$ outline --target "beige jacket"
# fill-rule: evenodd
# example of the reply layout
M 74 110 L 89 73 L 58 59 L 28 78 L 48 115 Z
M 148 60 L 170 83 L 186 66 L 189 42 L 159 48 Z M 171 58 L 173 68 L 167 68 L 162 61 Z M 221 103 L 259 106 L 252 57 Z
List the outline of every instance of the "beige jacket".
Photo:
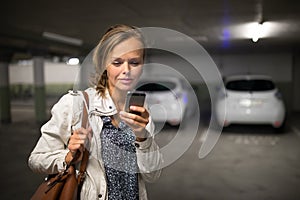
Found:
M 28 162 L 30 168 L 34 171 L 40 173 L 52 174 L 64 170 L 65 166 L 65 157 L 68 151 L 67 146 L 68 141 L 71 134 L 71 125 L 74 129 L 81 127 L 81 120 L 84 103 L 84 98 L 81 92 L 76 93 L 70 92 L 60 99 L 53 107 L 51 111 L 52 117 L 41 129 L 41 136 L 30 156 Z M 103 123 L 100 116 L 106 115 L 112 115 L 117 113 L 116 108 L 108 92 L 105 93 L 107 98 L 103 98 L 98 95 L 95 89 L 90 88 L 85 91 L 89 94 L 89 106 L 88 119 L 93 131 L 93 135 L 90 147 L 90 156 L 87 169 L 87 176 L 82 187 L 81 196 L 81 200 L 92 200 L 107 199 L 107 186 L 104 168 L 101 157 L 101 150 L 100 134 L 102 129 Z M 152 135 L 148 139 L 142 142 L 136 142 L 137 160 L 140 172 L 139 177 L 139 193 L 140 199 L 147 199 L 147 195 L 145 186 L 145 182 L 154 182 L 160 175 L 162 163 L 162 158 L 158 147 L 153 138 L 154 126 L 151 121 L 145 128 Z

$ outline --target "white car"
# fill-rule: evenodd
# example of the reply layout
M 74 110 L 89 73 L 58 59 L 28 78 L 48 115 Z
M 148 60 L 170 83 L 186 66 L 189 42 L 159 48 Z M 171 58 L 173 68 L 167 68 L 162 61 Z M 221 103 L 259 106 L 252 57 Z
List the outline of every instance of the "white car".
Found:
M 271 77 L 263 75 L 237 75 L 226 77 L 224 81 L 225 87 L 225 91 L 220 91 L 218 99 L 216 103 L 216 116 L 220 125 L 225 127 L 231 124 L 269 124 L 278 130 L 283 128 L 285 123 L 285 113 L 286 115 L 285 107 L 282 96 L 272 80 Z
M 191 86 L 184 80 L 176 77 L 164 76 L 156 76 L 154 77 L 149 77 L 141 79 L 137 86 L 137 90 L 146 92 L 146 102 L 148 105 L 151 116 L 154 121 L 159 122 L 167 123 L 173 126 L 177 126 L 182 122 L 183 117 L 187 116 L 191 116 L 198 102 Z

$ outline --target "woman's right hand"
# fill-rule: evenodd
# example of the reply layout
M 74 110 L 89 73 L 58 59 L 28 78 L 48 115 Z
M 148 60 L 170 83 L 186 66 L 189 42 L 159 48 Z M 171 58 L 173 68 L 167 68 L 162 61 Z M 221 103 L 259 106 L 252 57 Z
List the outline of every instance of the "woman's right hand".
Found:
M 74 130 L 73 131 L 71 136 L 69 140 L 68 147 L 69 151 L 65 159 L 66 163 L 70 165 L 71 161 L 74 163 L 81 161 L 84 149 L 87 148 L 88 148 L 89 142 L 91 138 L 92 134 L 92 130 L 90 127 L 87 129 L 81 127 L 81 128 Z

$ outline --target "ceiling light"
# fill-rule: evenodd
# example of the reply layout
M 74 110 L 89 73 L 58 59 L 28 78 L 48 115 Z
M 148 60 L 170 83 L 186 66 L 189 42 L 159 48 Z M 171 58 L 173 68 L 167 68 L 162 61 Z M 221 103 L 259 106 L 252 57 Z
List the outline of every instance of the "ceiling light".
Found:
M 53 40 L 65 43 L 74 45 L 79 46 L 81 46 L 83 42 L 81 39 L 74 38 L 65 36 L 59 34 L 47 32 L 43 32 L 43 37 Z
M 69 58 L 67 62 L 68 65 L 78 65 L 79 63 L 79 59 L 77 58 Z
M 252 40 L 253 42 L 257 42 L 262 36 L 263 35 L 264 27 L 262 23 L 257 23 L 253 24 L 252 32 L 251 36 L 252 34 Z
M 228 27 L 228 29 L 230 32 L 230 40 L 239 39 L 251 39 L 251 40 L 256 37 L 253 36 L 258 35 L 258 39 L 265 38 L 276 37 L 280 37 L 285 33 L 283 32 L 288 30 L 292 30 L 292 27 L 295 27 L 294 24 L 289 24 L 285 22 L 279 22 L 269 21 L 265 22 L 260 25 L 257 25 L 260 23 L 254 22 L 245 23 L 233 25 Z M 220 38 L 224 40 L 224 36 Z

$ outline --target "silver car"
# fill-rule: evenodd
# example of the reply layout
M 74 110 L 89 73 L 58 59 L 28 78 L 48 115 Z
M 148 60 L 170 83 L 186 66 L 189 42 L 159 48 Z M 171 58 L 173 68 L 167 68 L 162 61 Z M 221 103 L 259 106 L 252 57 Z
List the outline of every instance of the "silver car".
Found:
M 237 75 L 233 76 L 229 76 L 225 78 L 225 91 L 223 91 L 219 94 L 219 98 L 216 105 L 216 114 L 220 124 L 225 127 L 231 124 L 270 124 L 276 129 L 283 129 L 285 122 L 285 113 L 286 115 L 285 107 L 282 96 L 271 77 L 263 75 Z M 226 111 L 224 117 L 224 109 Z
M 176 77 L 162 76 L 151 77 L 143 78 L 138 84 L 137 90 L 146 92 L 146 102 L 148 105 L 153 121 L 167 123 L 173 126 L 178 126 L 181 122 L 184 117 L 190 117 L 193 113 L 198 102 L 192 88 L 187 81 Z

